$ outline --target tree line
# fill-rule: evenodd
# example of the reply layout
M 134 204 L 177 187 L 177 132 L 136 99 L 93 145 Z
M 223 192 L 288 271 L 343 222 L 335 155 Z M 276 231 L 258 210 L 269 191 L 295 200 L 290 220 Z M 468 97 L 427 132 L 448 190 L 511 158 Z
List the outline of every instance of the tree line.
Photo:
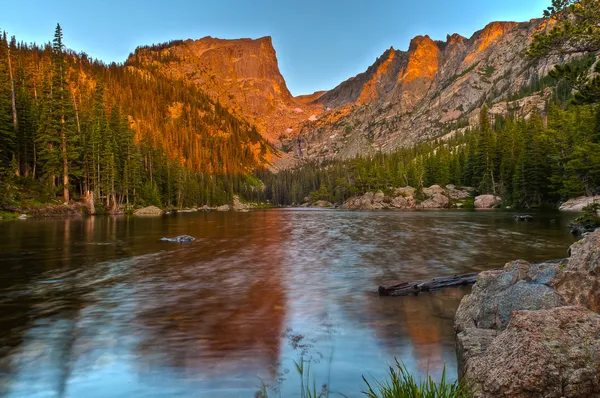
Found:
M 53 42 L 42 46 L 19 42 L 3 33 L 0 38 L 0 205 L 11 205 L 27 194 L 39 201 L 61 200 L 67 202 L 93 193 L 99 204 L 107 209 L 114 209 L 121 205 L 189 206 L 206 204 L 216 205 L 230 202 L 234 193 L 242 193 L 251 198 L 260 184 L 250 174 L 267 163 L 273 149 L 251 125 L 237 118 L 198 88 L 183 81 L 170 79 L 158 73 L 131 66 L 112 64 L 108 65 L 65 49 L 62 28 L 57 24 Z
M 476 193 L 502 196 L 505 204 L 517 207 L 555 206 L 559 202 L 570 197 L 596 194 L 600 187 L 600 107 L 596 105 L 570 105 L 564 108 L 558 104 L 549 104 L 545 113 L 533 113 L 529 119 L 497 116 L 492 123 L 486 106 L 481 109 L 479 127 L 445 140 L 440 139 L 385 154 L 381 153 L 371 157 L 359 157 L 349 160 L 306 164 L 296 169 L 283 171 L 275 175 L 260 175 L 267 185 L 267 198 L 279 205 L 300 204 L 307 200 L 326 200 L 338 204 L 353 196 L 379 190 L 390 193 L 396 187 L 411 186 L 417 188 L 451 184 L 476 188 Z

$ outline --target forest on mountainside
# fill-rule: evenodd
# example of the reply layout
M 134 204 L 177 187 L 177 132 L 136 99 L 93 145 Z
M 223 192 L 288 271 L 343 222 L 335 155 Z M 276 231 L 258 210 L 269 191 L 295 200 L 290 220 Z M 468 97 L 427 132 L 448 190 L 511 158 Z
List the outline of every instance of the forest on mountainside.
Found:
M 272 149 L 254 127 L 234 116 L 217 102 L 210 99 L 197 87 L 137 68 L 113 64 L 108 65 L 68 50 L 64 47 L 62 29 L 58 24 L 53 42 L 41 46 L 19 42 L 5 33 L 0 38 L 0 205 L 10 207 L 29 199 L 33 202 L 69 201 L 94 193 L 99 206 L 111 211 L 122 205 L 190 206 L 207 204 L 216 205 L 230 202 L 235 192 L 250 197 L 260 184 L 250 173 L 266 164 Z
M 476 194 L 492 193 L 503 197 L 505 205 L 520 207 L 555 207 L 561 201 L 575 196 L 596 194 L 600 185 L 600 108 L 596 105 L 570 105 L 565 107 L 551 103 L 544 115 L 536 114 L 528 120 L 498 117 L 491 123 L 486 107 L 482 108 L 480 127 L 446 140 L 437 140 L 398 150 L 388 154 L 380 153 L 373 156 L 318 164 L 310 163 L 296 169 L 280 171 L 277 175 L 258 174 L 267 186 L 267 198 L 277 205 L 302 204 L 307 196 L 310 201 L 324 200 L 339 204 L 353 196 L 380 190 L 387 193 L 398 187 L 411 186 L 419 189 L 436 184 L 441 185 L 451 184 L 476 188 Z

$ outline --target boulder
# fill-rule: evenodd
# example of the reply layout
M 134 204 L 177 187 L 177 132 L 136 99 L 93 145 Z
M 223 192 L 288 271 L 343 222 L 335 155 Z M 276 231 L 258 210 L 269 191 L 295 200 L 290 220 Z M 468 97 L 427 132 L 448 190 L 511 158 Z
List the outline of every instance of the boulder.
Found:
M 396 197 L 391 199 L 390 206 L 397 209 L 406 209 L 410 208 L 415 205 L 414 204 L 414 200 L 412 197 L 406 198 L 402 196 L 398 196 Z
M 165 237 L 161 238 L 161 241 L 171 242 L 180 243 L 187 243 L 195 241 L 195 238 L 191 236 L 187 235 L 183 235 L 177 237 L 171 238 L 167 238 Z
M 311 207 L 320 208 L 329 208 L 333 207 L 333 204 L 327 201 L 322 200 L 318 200 L 320 201 L 314 202 L 311 206 Z
M 161 215 L 163 214 L 163 210 L 155 206 L 150 206 L 139 209 L 137 209 L 134 214 L 136 215 L 149 216 L 154 216 Z
M 476 348 L 470 352 L 471 358 L 467 363 L 464 375 L 474 388 L 476 397 L 543 397 L 550 398 L 573 397 L 600 397 L 600 380 L 598 372 L 600 365 L 600 315 L 582 307 L 565 306 L 546 310 L 515 312 L 507 328 L 490 341 L 491 334 L 473 340 L 487 346 L 478 353 Z
M 409 187 L 404 187 L 402 188 L 397 188 L 394 193 L 394 196 L 410 197 L 414 197 L 416 190 L 415 188 Z
M 216 209 L 217 211 L 222 212 L 226 212 L 230 211 L 230 206 L 226 204 L 225 205 L 219 206 Z
M 233 200 L 233 210 L 239 212 L 248 212 L 252 207 L 251 205 L 247 204 L 241 202 L 238 195 L 234 195 Z
M 457 200 L 461 200 L 468 199 L 471 195 L 471 193 L 465 188 L 461 189 L 457 189 L 454 185 L 447 185 L 446 187 L 447 191 L 446 194 L 450 199 Z
M 596 203 L 600 203 L 600 195 L 596 195 L 598 196 L 581 197 L 570 199 L 566 202 L 561 205 L 559 209 L 561 211 L 572 211 L 579 212 L 583 211 L 583 208 L 591 204 Z
M 498 196 L 487 194 L 489 195 L 481 195 L 476 197 L 475 200 L 474 204 L 475 208 L 482 209 L 487 209 L 492 208 L 498 205 L 502 202 L 502 198 Z
M 384 202 L 386 198 L 385 194 L 381 191 L 378 191 L 373 197 L 373 203 L 382 203 Z
M 431 187 L 427 188 L 423 188 L 423 194 L 428 197 L 431 197 L 435 195 L 436 194 L 444 194 L 445 192 L 444 188 L 438 185 L 432 185 Z
M 448 207 L 450 202 L 448 198 L 444 195 L 440 193 L 435 193 L 432 197 L 426 200 L 419 205 L 419 207 L 425 209 L 444 208 Z
M 600 228 L 594 232 L 589 234 L 582 240 L 572 245 L 570 249 L 571 256 L 563 272 L 555 277 L 551 284 L 564 299 L 567 304 L 572 305 L 579 305 L 590 309 L 595 312 L 600 313 Z
M 475 388 L 475 397 L 600 397 L 600 310 L 600 229 L 570 247 L 571 257 L 567 260 L 533 264 L 520 260 L 508 263 L 503 270 L 486 271 L 480 274 L 471 294 L 463 298 L 455 317 L 455 330 L 457 334 L 457 357 L 460 377 L 464 377 Z
M 508 325 L 512 312 L 518 310 L 533 310 L 553 308 L 564 304 L 562 297 L 549 285 L 553 279 L 560 271 L 561 263 L 547 263 L 533 265 L 523 260 L 518 260 L 506 264 L 503 270 L 483 271 L 479 276 L 470 294 L 464 297 L 455 316 L 455 328 L 458 333 L 472 327 L 499 330 L 503 329 Z

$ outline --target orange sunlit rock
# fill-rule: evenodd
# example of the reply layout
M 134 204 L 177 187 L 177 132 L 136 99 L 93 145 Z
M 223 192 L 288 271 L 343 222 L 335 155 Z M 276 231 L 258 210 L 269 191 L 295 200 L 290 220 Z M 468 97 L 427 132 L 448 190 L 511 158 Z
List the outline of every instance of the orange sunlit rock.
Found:
M 400 75 L 398 81 L 400 82 L 409 83 L 419 78 L 433 79 L 439 67 L 439 46 L 427 35 L 425 36 L 417 36 L 412 40 L 409 51 L 409 61 L 407 67 Z
M 396 52 L 392 47 L 389 52 L 388 58 L 382 63 L 381 63 L 372 77 L 365 85 L 357 101 L 359 105 L 360 104 L 364 104 L 375 100 L 378 96 L 376 89 L 376 84 L 379 78 L 387 73 L 389 67 L 391 63 L 395 58 Z

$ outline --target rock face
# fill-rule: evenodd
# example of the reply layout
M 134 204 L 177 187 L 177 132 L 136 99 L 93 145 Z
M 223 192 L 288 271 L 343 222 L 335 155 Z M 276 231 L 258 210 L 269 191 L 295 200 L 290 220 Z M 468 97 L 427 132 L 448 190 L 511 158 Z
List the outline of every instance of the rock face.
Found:
M 583 208 L 591 204 L 596 203 L 600 203 L 600 195 L 595 196 L 591 196 L 587 197 L 587 196 L 570 199 L 566 202 L 560 206 L 559 211 L 572 211 L 579 212 L 583 211 Z
M 549 58 L 538 64 L 532 64 L 525 53 L 534 35 L 545 28 L 547 21 L 538 19 L 527 22 L 494 22 L 467 38 L 454 34 L 441 41 L 432 40 L 429 36 L 417 36 L 411 42 L 407 52 L 389 48 L 367 70 L 319 96 L 314 102 L 327 109 L 307 130 L 303 139 L 304 157 L 321 159 L 336 157 L 347 158 L 376 151 L 390 151 L 400 146 L 409 146 L 418 142 L 440 136 L 444 130 L 449 130 L 448 137 L 460 131 L 457 125 L 477 125 L 480 107 L 484 103 L 490 104 L 490 116 L 507 114 L 514 108 L 519 116 L 530 117 L 533 113 L 543 111 L 550 91 L 542 91 L 527 97 L 507 102 L 510 95 L 529 85 L 532 76 L 545 76 L 559 58 Z
M 153 216 L 157 215 L 161 215 L 163 214 L 163 210 L 155 206 L 148 206 L 148 207 L 137 209 L 134 214 L 137 215 L 142 215 L 146 216 L 149 215 Z
M 398 188 L 394 190 L 393 195 L 387 196 L 381 191 L 374 193 L 369 191 L 363 195 L 349 199 L 340 207 L 343 209 L 366 210 L 383 209 L 435 209 L 448 208 L 459 205 L 461 200 L 469 198 L 471 188 L 463 188 L 459 189 L 454 186 L 443 188 L 437 185 L 422 189 L 423 195 L 425 199 L 421 201 L 416 198 L 417 190 L 411 187 Z
M 464 298 L 456 314 L 457 352 L 460 376 L 466 378 L 475 388 L 477 397 L 557 397 L 600 397 L 600 306 L 600 229 L 571 246 L 571 259 L 534 265 L 521 260 L 508 263 L 503 270 L 482 272 L 470 295 Z
M 480 195 L 475 198 L 475 203 L 474 201 L 475 208 L 480 209 L 488 209 L 493 208 L 500 204 L 502 202 L 502 198 L 498 196 L 492 195 Z
M 279 70 L 277 56 L 270 37 L 265 37 L 254 40 L 248 39 L 225 40 L 211 37 L 207 37 L 197 40 L 176 41 L 158 48 L 139 48 L 131 55 L 126 64 L 132 67 L 156 68 L 168 76 L 189 81 L 199 86 L 231 111 L 257 127 L 262 134 L 272 142 L 278 140 L 281 135 L 299 133 L 298 125 L 321 113 L 322 106 L 309 104 L 303 99 L 295 99 L 288 90 L 286 83 Z

